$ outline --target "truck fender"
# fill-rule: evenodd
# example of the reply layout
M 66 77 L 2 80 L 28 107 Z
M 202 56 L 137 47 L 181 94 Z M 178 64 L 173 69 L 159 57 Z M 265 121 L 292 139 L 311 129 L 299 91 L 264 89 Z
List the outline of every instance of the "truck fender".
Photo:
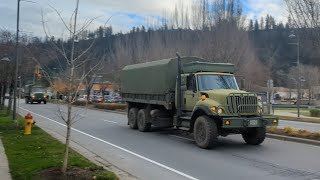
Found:
M 191 117 L 190 127 L 190 131 L 193 132 L 193 127 L 196 119 L 200 116 L 205 115 L 209 116 L 213 116 L 213 114 L 210 109 L 206 106 L 196 106 L 193 111 Z

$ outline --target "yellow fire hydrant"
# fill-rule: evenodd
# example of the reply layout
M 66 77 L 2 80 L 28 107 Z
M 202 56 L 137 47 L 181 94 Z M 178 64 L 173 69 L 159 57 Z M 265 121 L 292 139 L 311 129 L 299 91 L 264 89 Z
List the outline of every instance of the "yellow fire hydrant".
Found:
M 35 121 L 33 121 L 33 118 L 31 114 L 29 112 L 25 117 L 25 133 L 23 134 L 28 135 L 30 135 L 32 130 L 32 125 L 36 124 L 35 123 Z

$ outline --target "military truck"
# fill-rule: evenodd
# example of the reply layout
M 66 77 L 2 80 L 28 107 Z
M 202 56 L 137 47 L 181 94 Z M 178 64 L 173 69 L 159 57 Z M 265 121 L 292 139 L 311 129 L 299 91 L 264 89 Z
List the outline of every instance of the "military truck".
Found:
M 122 98 L 128 103 L 128 123 L 129 127 L 143 132 L 150 131 L 152 127 L 173 127 L 179 129 L 185 130 L 193 134 L 195 142 L 199 147 L 207 149 L 214 147 L 217 143 L 218 136 L 226 136 L 230 134 L 241 134 L 246 143 L 252 145 L 259 145 L 264 141 L 266 134 L 266 126 L 278 126 L 278 119 L 274 117 L 263 115 L 262 107 L 258 103 L 257 94 L 239 90 L 234 74 L 235 65 L 227 63 L 210 63 L 203 59 L 196 57 L 182 57 L 178 56 L 178 58 L 168 59 L 126 66 L 121 73 L 121 92 Z
M 25 103 L 28 104 L 33 104 L 35 102 L 39 103 L 43 102 L 45 104 L 47 103 L 48 97 L 45 92 L 46 92 L 46 88 L 40 85 L 28 84 L 30 85 L 26 85 L 24 89 L 25 97 Z

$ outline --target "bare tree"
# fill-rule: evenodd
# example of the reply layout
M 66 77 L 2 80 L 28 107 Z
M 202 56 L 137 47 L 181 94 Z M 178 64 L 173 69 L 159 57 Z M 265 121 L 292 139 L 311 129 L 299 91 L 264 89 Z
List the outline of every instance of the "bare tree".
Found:
M 304 33 L 311 40 L 319 47 L 320 47 L 320 1 L 316 0 L 285 0 L 285 1 L 287 5 L 291 21 L 293 27 L 304 31 L 303 35 Z
M 59 55 L 58 54 L 58 58 L 61 58 L 65 61 L 64 66 L 64 70 L 58 79 L 59 80 L 54 82 L 52 78 L 49 74 L 44 72 L 46 74 L 46 78 L 52 83 L 50 83 L 53 88 L 59 88 L 67 93 L 67 112 L 64 112 L 59 105 L 59 115 L 65 123 L 67 127 L 66 138 L 62 171 L 65 175 L 68 167 L 69 151 L 70 138 L 71 128 L 74 123 L 81 119 L 78 114 L 74 112 L 73 107 L 73 103 L 75 102 L 81 86 L 84 84 L 86 77 L 92 73 L 101 64 L 97 61 L 95 65 L 87 66 L 91 59 L 90 55 L 88 55 L 92 48 L 95 43 L 95 40 L 89 40 L 88 46 L 84 50 L 78 51 L 76 49 L 77 38 L 79 35 L 83 35 L 84 32 L 96 18 L 92 18 L 84 22 L 82 26 L 78 28 L 78 16 L 79 0 L 77 0 L 76 3 L 75 9 L 72 15 L 71 15 L 69 23 L 66 22 L 59 11 L 53 7 L 51 7 L 56 13 L 64 25 L 66 29 L 69 34 L 69 40 L 66 42 L 61 41 L 59 44 L 52 42 L 51 45 Z M 44 15 L 42 13 L 42 18 L 43 28 L 47 36 L 51 37 L 48 32 L 49 32 L 44 19 Z

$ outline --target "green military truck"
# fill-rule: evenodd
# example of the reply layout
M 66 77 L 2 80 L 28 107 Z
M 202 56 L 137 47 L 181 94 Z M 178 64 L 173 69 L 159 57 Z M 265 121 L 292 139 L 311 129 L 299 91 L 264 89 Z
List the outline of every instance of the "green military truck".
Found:
M 33 104 L 35 102 L 39 103 L 43 102 L 45 104 L 47 103 L 48 97 L 46 94 L 46 88 L 40 85 L 28 84 L 30 85 L 26 85 L 24 89 L 25 99 L 25 103 L 28 104 Z
M 162 60 L 126 66 L 122 71 L 121 76 L 121 92 L 122 98 L 128 103 L 128 125 L 133 129 L 138 129 L 143 132 L 151 130 L 151 127 L 173 127 L 179 129 L 186 130 L 193 133 L 196 144 L 200 147 L 208 149 L 214 147 L 217 143 L 218 136 L 226 136 L 230 134 L 241 134 L 247 144 L 258 145 L 264 141 L 266 134 L 266 126 L 278 126 L 278 118 L 263 115 L 262 108 L 259 104 L 256 94 L 240 90 L 233 74 L 235 68 L 233 64 L 223 63 L 210 63 L 203 59 L 195 57 L 186 57 L 180 58 L 178 55 L 178 58 Z

